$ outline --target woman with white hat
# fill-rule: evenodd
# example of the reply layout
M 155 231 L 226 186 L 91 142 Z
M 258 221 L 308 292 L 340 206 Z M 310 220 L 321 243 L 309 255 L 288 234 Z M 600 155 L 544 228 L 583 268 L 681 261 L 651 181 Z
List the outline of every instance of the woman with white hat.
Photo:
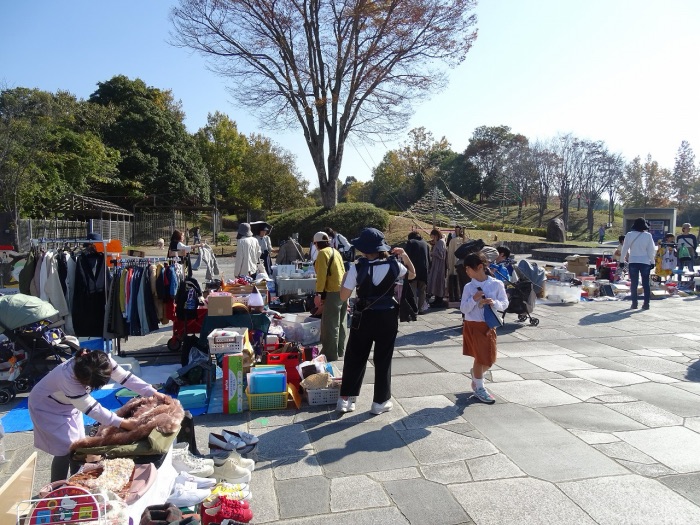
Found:
M 234 276 L 247 276 L 254 275 L 257 271 L 257 266 L 262 253 L 259 243 L 253 235 L 250 224 L 246 223 L 240 223 L 238 228 L 237 243 L 237 247 L 234 266 Z

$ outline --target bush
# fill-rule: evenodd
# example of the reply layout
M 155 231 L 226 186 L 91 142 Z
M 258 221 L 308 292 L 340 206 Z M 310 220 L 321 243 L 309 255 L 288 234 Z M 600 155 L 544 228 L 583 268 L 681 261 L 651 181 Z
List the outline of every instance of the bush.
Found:
M 312 241 L 314 233 L 321 230 L 325 227 L 329 226 L 349 239 L 357 236 L 364 227 L 373 227 L 383 231 L 388 227 L 390 217 L 387 212 L 368 203 L 342 203 L 331 209 L 326 209 L 322 207 L 312 207 L 296 209 L 278 216 L 270 221 L 273 225 L 271 240 L 274 245 L 278 245 L 281 240 L 286 239 L 293 233 L 299 233 L 299 242 L 304 246 L 309 245 Z
M 222 233 L 218 233 L 216 236 L 216 240 L 217 244 L 230 244 L 231 242 L 231 238 L 228 234 Z
M 223 219 L 222 217 L 222 228 L 223 230 L 232 231 L 236 231 L 238 226 L 238 221 L 234 219 L 224 217 Z
M 544 228 L 528 227 L 512 225 L 504 225 L 501 223 L 486 223 L 476 222 L 475 225 L 477 229 L 491 231 L 509 231 L 513 230 L 513 233 L 542 237 L 546 237 L 547 230 Z

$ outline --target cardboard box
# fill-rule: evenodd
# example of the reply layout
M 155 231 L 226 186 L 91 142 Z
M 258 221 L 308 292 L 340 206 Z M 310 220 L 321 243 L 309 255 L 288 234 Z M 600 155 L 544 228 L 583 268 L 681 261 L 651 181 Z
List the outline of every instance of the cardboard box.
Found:
M 570 255 L 572 256 L 567 256 L 565 260 L 569 263 L 573 263 L 583 265 L 588 265 L 589 263 L 589 257 L 585 255 Z
M 567 262 L 567 268 L 568 272 L 572 272 L 578 276 L 584 273 L 588 274 L 590 269 L 588 264 L 576 264 L 571 262 Z
M 227 292 L 211 292 L 208 298 L 208 315 L 213 316 L 228 316 L 232 315 L 233 299 L 232 295 Z
M 236 355 L 224 355 L 222 364 L 223 370 L 223 412 L 230 414 L 243 412 L 243 357 L 240 353 Z

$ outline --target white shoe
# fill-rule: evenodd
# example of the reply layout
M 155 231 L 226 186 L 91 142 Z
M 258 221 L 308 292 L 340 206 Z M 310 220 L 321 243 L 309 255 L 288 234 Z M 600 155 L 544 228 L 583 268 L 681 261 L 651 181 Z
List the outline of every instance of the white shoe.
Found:
M 224 482 L 232 484 L 238 484 L 249 483 L 251 479 L 251 471 L 238 465 L 229 460 L 227 460 L 222 466 L 214 466 L 212 475 L 211 476 L 220 482 Z
M 228 440 L 222 435 L 211 433 L 209 435 L 208 442 L 210 450 L 217 450 L 234 451 L 238 449 L 246 446 L 242 440 L 236 440 L 232 442 Z
M 206 477 L 201 477 L 195 476 L 185 471 L 181 471 L 176 478 L 175 484 L 184 484 L 187 482 L 196 484 L 197 488 L 202 489 L 209 489 L 216 485 L 216 480 Z
M 238 441 L 242 441 L 243 445 L 236 448 L 244 448 L 245 446 L 254 445 L 259 442 L 259 438 L 252 434 L 245 432 L 234 432 L 223 429 L 222 431 L 222 435 L 227 441 L 231 442 Z
M 188 449 L 178 449 L 174 448 L 173 451 L 172 466 L 179 472 L 186 472 L 194 476 L 203 477 L 208 477 L 212 475 L 214 471 L 214 462 L 215 461 L 196 457 L 190 454 Z
M 378 415 L 390 411 L 393 407 L 393 403 L 389 400 L 383 403 L 382 404 L 373 402 L 370 412 L 373 414 Z
M 211 490 L 207 489 L 198 489 L 195 483 L 187 482 L 183 484 L 176 484 L 166 502 L 172 503 L 178 507 L 189 507 L 199 504 L 211 495 Z
M 255 461 L 251 459 L 244 458 L 239 454 L 235 452 L 231 452 L 227 459 L 214 459 L 214 467 L 221 467 L 225 463 L 229 461 L 236 465 L 240 467 L 248 470 L 252 472 L 255 468 Z
M 341 397 L 338 398 L 336 410 L 342 413 L 353 412 L 356 408 L 355 403 L 352 397 L 348 397 L 347 401 Z

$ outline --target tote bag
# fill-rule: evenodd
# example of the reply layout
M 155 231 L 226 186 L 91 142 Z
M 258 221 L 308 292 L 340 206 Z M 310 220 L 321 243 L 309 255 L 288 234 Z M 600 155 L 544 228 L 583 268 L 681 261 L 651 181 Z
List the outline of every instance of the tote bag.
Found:
M 492 305 L 486 305 L 484 308 L 484 315 L 485 321 L 490 328 L 497 328 L 503 326 L 502 318 Z

